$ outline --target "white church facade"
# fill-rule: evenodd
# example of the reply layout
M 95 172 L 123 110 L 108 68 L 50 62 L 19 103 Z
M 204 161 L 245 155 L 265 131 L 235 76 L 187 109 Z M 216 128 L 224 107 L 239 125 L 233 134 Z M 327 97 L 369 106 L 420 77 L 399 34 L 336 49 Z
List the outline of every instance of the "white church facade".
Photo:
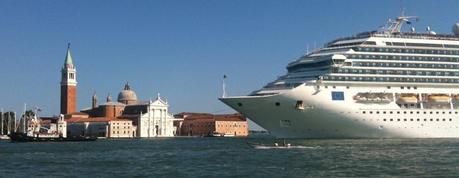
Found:
M 145 103 L 139 104 L 129 105 L 124 109 L 125 116 L 129 116 L 133 121 L 137 127 L 137 137 L 141 138 L 162 137 L 174 137 L 176 129 L 173 124 L 175 118 L 168 111 L 169 106 L 167 102 L 161 99 L 158 93 L 158 97 L 153 101 L 149 101 Z

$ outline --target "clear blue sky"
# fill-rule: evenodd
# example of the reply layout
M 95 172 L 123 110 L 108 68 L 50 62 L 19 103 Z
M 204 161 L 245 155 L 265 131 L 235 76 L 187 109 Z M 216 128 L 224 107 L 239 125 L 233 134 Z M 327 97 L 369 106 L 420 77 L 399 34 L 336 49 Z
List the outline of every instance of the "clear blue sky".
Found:
M 169 101 L 173 113 L 185 111 L 198 112 L 225 113 L 234 112 L 216 99 L 221 95 L 221 79 L 224 73 L 228 75 L 228 95 L 244 95 L 263 86 L 286 72 L 285 65 L 305 53 L 308 45 L 311 49 L 333 39 L 354 34 L 358 32 L 372 30 L 385 23 L 388 18 L 399 15 L 401 6 L 405 6 L 407 15 L 418 15 L 422 20 L 416 24 L 418 30 L 422 30 L 429 24 L 435 32 L 450 33 L 452 24 L 459 21 L 459 1 L 450 0 L 438 1 L 414 0 L 399 1 L 336 0 L 332 1 L 318 0 L 313 1 L 293 0 L 286 1 L 276 0 L 173 0 L 151 1 L 86 0 L 76 1 L 58 0 L 28 1 L 2 0 L 0 6 L 0 107 L 20 112 L 24 103 L 42 108 L 45 116 L 59 113 L 59 91 L 60 69 L 63 65 L 67 43 L 72 42 L 72 55 L 78 71 L 78 109 L 90 106 L 91 95 L 95 90 L 100 100 L 104 100 L 108 92 L 115 98 L 128 80 L 140 99 L 145 100 L 155 97 L 158 92 Z

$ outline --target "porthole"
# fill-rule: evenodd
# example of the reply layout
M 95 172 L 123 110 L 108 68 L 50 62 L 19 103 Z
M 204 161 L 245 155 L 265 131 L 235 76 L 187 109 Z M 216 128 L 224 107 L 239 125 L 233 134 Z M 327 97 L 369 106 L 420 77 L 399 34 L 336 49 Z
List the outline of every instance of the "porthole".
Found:
M 383 121 L 386 121 L 386 119 L 383 119 Z
M 430 121 L 433 121 L 433 119 L 430 119 Z
M 393 114 L 393 111 L 390 111 L 390 114 Z
M 362 111 L 363 114 L 367 113 L 365 112 L 367 111 Z
M 418 111 L 415 113 L 420 114 L 420 112 Z
M 410 114 L 413 114 L 413 111 L 410 111 Z
M 400 119 L 397 119 L 397 121 L 400 121 Z
M 275 103 L 276 106 L 280 106 L 280 103 L 278 102 Z
M 444 110 L 442 113 L 443 114 L 445 114 Z
M 446 121 L 445 117 L 444 119 L 443 117 L 442 121 Z
M 374 112 L 371 111 L 368 113 L 372 114 Z
M 452 121 L 451 117 L 449 120 L 450 121 Z
M 383 114 L 386 114 L 386 111 L 383 111 Z
M 436 113 L 437 114 L 439 114 L 438 110 Z
M 376 111 L 376 114 L 379 114 L 379 111 Z
M 393 121 L 393 119 L 390 119 L 390 121 Z
M 412 117 L 410 120 L 411 121 L 413 121 Z
M 237 104 L 240 108 L 242 105 L 242 103 L 237 103 Z
M 439 121 L 438 117 L 436 120 L 437 121 Z
M 404 119 L 404 121 L 407 121 L 407 119 Z

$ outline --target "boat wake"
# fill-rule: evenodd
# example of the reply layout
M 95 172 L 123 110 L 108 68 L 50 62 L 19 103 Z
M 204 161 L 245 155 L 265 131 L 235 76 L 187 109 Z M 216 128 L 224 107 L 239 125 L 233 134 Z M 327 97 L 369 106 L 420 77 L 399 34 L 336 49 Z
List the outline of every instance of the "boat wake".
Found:
M 250 145 L 252 148 L 257 149 L 317 149 L 321 147 L 318 146 L 276 146 L 260 145 Z

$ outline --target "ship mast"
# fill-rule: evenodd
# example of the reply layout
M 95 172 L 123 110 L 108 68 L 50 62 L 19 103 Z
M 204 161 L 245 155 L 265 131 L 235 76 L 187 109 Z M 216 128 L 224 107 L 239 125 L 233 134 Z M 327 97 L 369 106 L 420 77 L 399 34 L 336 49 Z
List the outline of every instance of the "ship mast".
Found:
M 389 19 L 387 23 L 388 28 L 384 31 L 390 33 L 400 33 L 403 25 L 405 22 L 409 24 L 411 23 L 410 20 L 413 20 L 418 21 L 419 19 L 419 17 L 417 16 L 405 16 L 404 9 L 403 9 L 401 13 L 401 16 L 397 17 L 395 20 Z

